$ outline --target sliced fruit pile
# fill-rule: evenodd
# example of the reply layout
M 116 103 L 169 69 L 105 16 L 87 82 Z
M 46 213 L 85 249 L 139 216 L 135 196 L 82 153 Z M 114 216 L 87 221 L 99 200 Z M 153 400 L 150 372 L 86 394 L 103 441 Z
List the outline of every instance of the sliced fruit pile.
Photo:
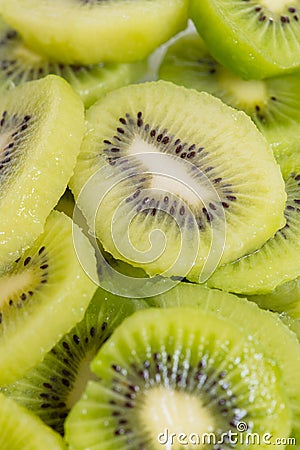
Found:
M 300 0 L 146 0 L 121 2 L 117 0 L 2 0 L 0 7 L 0 439 L 0 450 L 170 450 L 193 449 L 230 450 L 287 449 L 300 448 L 300 244 Z

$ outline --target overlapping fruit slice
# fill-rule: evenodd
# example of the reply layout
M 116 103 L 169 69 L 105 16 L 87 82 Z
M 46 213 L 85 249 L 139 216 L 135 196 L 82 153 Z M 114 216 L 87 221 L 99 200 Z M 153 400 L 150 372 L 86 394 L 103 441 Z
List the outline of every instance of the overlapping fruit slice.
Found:
M 239 439 L 239 449 L 256 449 L 256 444 L 243 445 L 242 434 L 246 429 L 261 436 L 268 432 L 273 436 L 288 437 L 290 432 L 290 413 L 282 388 L 280 374 L 277 367 L 263 354 L 255 342 L 231 323 L 207 311 L 181 307 L 165 309 L 153 308 L 137 312 L 123 322 L 101 348 L 91 366 L 99 380 L 90 382 L 83 396 L 74 407 L 66 421 L 66 440 L 74 450 L 82 450 L 88 448 L 107 450 L 117 448 L 121 450 L 156 449 L 180 448 L 184 432 L 186 444 L 192 447 L 193 442 L 204 448 L 207 441 L 201 440 L 210 433 L 216 440 L 209 443 L 213 446 L 221 445 L 223 450 L 232 449 L 232 442 L 223 438 L 235 432 Z M 171 435 L 174 439 L 171 446 Z M 245 428 L 241 430 L 241 422 Z
M 42 361 L 22 378 L 4 388 L 3 392 L 36 414 L 48 425 L 61 434 L 64 434 L 64 422 L 70 410 L 82 395 L 88 381 L 98 379 L 89 368 L 89 364 L 103 344 L 122 321 L 136 310 L 149 307 L 144 301 L 127 299 L 110 294 L 100 288 L 98 288 L 86 311 L 84 318 L 52 348 Z
M 181 283 L 173 289 L 149 300 L 150 306 L 169 308 L 189 306 L 201 311 L 212 313 L 229 322 L 233 328 L 239 327 L 244 336 L 250 336 L 259 342 L 259 349 L 266 355 L 278 364 L 284 388 L 292 414 L 292 421 L 291 442 L 299 442 L 300 436 L 300 379 L 294 375 L 300 371 L 300 347 L 296 335 L 285 326 L 278 315 L 261 309 L 256 304 L 237 296 L 199 285 L 185 283 Z
M 35 366 L 63 335 L 67 332 L 82 318 L 95 290 L 96 286 L 82 268 L 76 254 L 73 242 L 73 233 L 85 259 L 85 267 L 90 266 L 90 275 L 95 277 L 96 267 L 96 262 L 93 249 L 89 241 L 67 216 L 56 211 L 51 213 L 46 223 L 45 231 L 29 249 L 12 265 L 11 270 L 0 277 L 0 386 L 9 383 L 24 375 L 26 371 Z
M 17 32 L 0 20 L 0 82 L 3 87 L 9 87 L 16 86 L 24 82 L 42 78 L 50 74 L 54 74 L 62 77 L 66 79 L 80 96 L 87 108 L 102 95 L 107 92 L 140 79 L 146 70 L 147 65 L 146 61 L 141 61 L 133 63 L 104 63 L 85 65 L 75 65 L 57 62 L 37 53 L 27 46 Z
M 73 172 L 83 135 L 84 127 L 84 109 L 81 100 L 66 81 L 59 77 L 52 75 L 41 80 L 29 82 L 1 94 L 0 103 L 0 274 L 6 271 L 11 263 L 21 255 L 23 251 L 31 245 L 43 231 L 46 219 L 64 191 Z
M 70 186 L 92 230 L 102 243 L 104 248 L 116 258 L 141 267 L 150 275 L 185 276 L 198 281 L 203 274 L 210 273 L 221 263 L 233 260 L 259 247 L 285 223 L 283 213 L 286 195 L 280 170 L 268 145 L 253 123 L 243 112 L 235 110 L 209 94 L 196 92 L 164 81 L 160 81 L 124 87 L 108 94 L 89 109 L 87 116 L 87 131 Z
M 44 53 L 56 60 L 68 63 L 79 63 L 88 64 L 103 61 L 125 62 L 143 59 L 160 45 L 186 26 L 188 4 L 186 0 L 154 0 L 126 1 L 112 0 L 108 1 L 90 0 L 26 0 L 8 0 L 2 2 L 0 10 L 7 22 L 19 31 L 25 41 L 39 52 Z
M 208 281 L 208 286 L 218 288 L 227 291 L 246 294 L 262 294 L 271 292 L 278 286 L 294 279 L 300 275 L 300 172 L 292 172 L 286 181 L 287 200 L 285 209 L 286 225 L 276 233 L 274 237 L 270 239 L 257 251 L 219 268 Z
M 0 426 L 1 430 L 0 439 L 0 445 L 2 450 L 39 450 L 42 448 L 54 450 L 65 450 L 66 446 L 62 438 L 56 433 L 44 424 L 41 420 L 24 408 L 16 404 L 13 400 L 6 397 L 2 394 L 0 394 Z
M 214 57 L 226 66 L 244 78 L 258 79 L 298 70 L 300 66 L 300 23 L 299 19 L 300 5 L 299 0 L 211 0 L 192 0 L 190 6 L 191 17 Z
M 291 154 L 299 149 L 300 129 L 300 79 L 298 73 L 289 74 L 260 80 L 244 80 L 215 60 L 209 52 L 202 38 L 196 33 L 190 33 L 179 38 L 168 48 L 159 69 L 159 78 L 171 81 L 186 87 L 208 92 L 220 98 L 226 103 L 232 106 L 245 111 L 252 119 L 271 145 L 273 151 L 276 157 L 280 157 Z

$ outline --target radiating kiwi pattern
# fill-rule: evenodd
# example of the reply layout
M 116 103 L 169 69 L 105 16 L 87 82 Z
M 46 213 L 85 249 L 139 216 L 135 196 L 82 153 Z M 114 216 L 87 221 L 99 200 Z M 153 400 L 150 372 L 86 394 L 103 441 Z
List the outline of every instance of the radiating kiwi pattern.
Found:
M 299 44 L 300 30 L 299 14 L 300 8 L 299 1 L 268 1 L 247 0 L 223 1 L 215 0 L 211 1 L 207 0 L 201 1 L 191 0 L 190 14 L 199 33 L 204 39 L 215 58 L 234 72 L 246 79 L 260 79 L 270 76 L 274 76 L 299 70 L 300 64 L 300 48 Z
M 141 78 L 147 67 L 146 61 L 141 61 L 134 63 L 102 63 L 85 65 L 79 64 L 67 64 L 62 62 L 54 61 L 36 52 L 27 46 L 18 32 L 4 23 L 0 16 L 0 87 L 9 88 L 13 87 L 25 82 L 42 78 L 50 74 L 54 74 L 66 79 L 81 97 L 86 107 L 88 107 L 100 97 L 110 90 L 132 82 L 136 82 Z
M 124 321 L 101 348 L 91 367 L 100 380 L 89 383 L 84 395 L 74 407 L 66 421 L 66 441 L 77 450 L 91 448 L 98 442 L 104 442 L 103 449 L 110 449 L 109 443 L 113 442 L 115 447 L 131 450 L 149 450 L 162 448 L 157 437 L 167 428 L 172 429 L 172 424 L 180 423 L 183 433 L 194 428 L 201 434 L 213 431 L 217 439 L 230 430 L 238 433 L 239 422 L 248 423 L 249 431 L 263 433 L 267 429 L 271 434 L 286 436 L 290 433 L 289 412 L 282 394 L 279 381 L 273 368 L 264 359 L 259 357 L 253 339 L 251 344 L 237 329 L 208 311 L 204 312 L 190 308 L 158 309 L 153 308 L 137 312 Z M 211 448 L 217 450 L 237 449 L 244 448 L 229 440 L 211 442 Z M 79 425 L 90 431 L 95 417 L 99 419 L 97 430 L 92 433 L 87 432 L 84 438 L 80 438 Z M 272 397 L 274 404 L 268 411 L 270 417 L 261 413 Z M 214 325 L 218 330 L 217 334 L 210 326 Z M 240 361 L 238 366 L 233 363 L 236 358 Z M 250 406 L 250 397 L 254 400 Z M 144 330 L 139 326 L 144 323 Z
M 89 129 L 85 136 L 70 185 L 79 207 L 83 212 L 92 231 L 101 242 L 105 250 L 115 257 L 145 270 L 149 276 L 161 275 L 165 277 L 186 277 L 193 281 L 206 281 L 218 265 L 237 258 L 261 245 L 279 228 L 285 224 L 283 212 L 286 196 L 282 176 L 267 143 L 252 122 L 243 112 L 232 109 L 213 96 L 160 80 L 160 81 L 127 86 L 110 93 L 91 107 L 87 113 L 87 125 Z M 261 183 L 267 183 L 264 166 L 279 188 L 270 190 L 270 183 L 263 189 Z M 177 121 L 172 112 L 179 106 L 184 113 L 184 120 Z M 218 114 L 222 114 L 221 129 L 215 130 Z M 271 200 L 261 209 L 261 201 L 266 202 L 267 191 Z M 255 141 L 244 141 L 249 132 Z M 241 237 L 241 228 L 247 228 L 246 234 Z M 273 198 L 275 193 L 280 195 L 279 201 Z M 228 161 L 228 154 L 233 154 L 232 161 Z M 150 234 L 151 245 L 147 246 L 148 238 Z M 262 164 L 255 162 L 256 157 Z M 155 229 L 162 232 L 152 233 Z M 264 194 L 259 194 L 261 187 Z M 282 208 L 279 214 L 279 204 Z
M 30 307 L 29 303 L 34 296 L 34 293 L 40 290 L 42 286 L 48 282 L 48 272 L 47 270 L 49 266 L 47 252 L 45 246 L 41 246 L 35 254 L 31 256 L 27 256 L 22 262 L 21 257 L 15 261 L 15 267 L 13 267 L 10 273 L 10 277 L 16 280 L 21 279 L 25 269 L 30 273 L 30 283 L 21 283 L 19 288 L 16 281 L 16 289 L 11 291 L 6 304 L 2 306 L 2 310 L 0 313 L 0 324 L 4 321 L 8 323 L 11 312 L 9 311 L 13 308 L 21 309 L 25 304 Z M 27 279 L 25 275 L 23 279 Z M 0 330 L 0 335 L 1 334 L 1 327 Z
M 300 96 L 296 93 L 300 92 L 300 79 L 298 73 L 257 80 L 245 80 L 226 68 L 212 56 L 198 33 L 192 32 L 179 38 L 169 46 L 159 68 L 159 77 L 187 87 L 208 92 L 220 98 L 226 103 L 234 107 L 245 111 L 252 119 L 271 145 L 275 155 L 279 157 L 284 154 L 288 154 L 298 150 L 300 121 Z
M 12 114 L 6 110 L 3 110 L 0 122 L 0 133 L 3 137 L 4 143 L 0 153 L 0 189 L 3 190 L 5 184 L 7 184 L 14 173 L 15 168 L 17 167 L 22 156 L 19 149 L 18 144 L 19 140 L 24 139 L 24 135 L 30 123 L 32 116 L 28 114 L 20 118 L 17 113 Z
M 0 450 L 172 450 L 199 448 L 215 450 L 256 450 L 272 446 L 279 450 L 299 448 L 300 438 L 300 199 L 300 0 L 0 0 Z
M 234 292 L 247 295 L 263 294 L 272 293 L 272 291 L 284 283 L 291 281 L 300 276 L 300 237 L 299 233 L 300 227 L 300 172 L 290 174 L 286 181 L 287 200 L 285 210 L 286 223 L 284 227 L 278 230 L 273 237 L 266 242 L 262 247 L 255 252 L 247 255 L 234 262 L 219 268 L 208 281 L 208 286 L 222 289 L 226 291 Z
M 103 141 L 105 145 L 103 152 L 108 163 L 113 167 L 120 158 L 125 158 L 128 142 L 133 142 L 137 135 L 145 142 L 150 145 L 163 147 L 160 152 L 178 156 L 177 157 L 192 163 L 189 167 L 192 176 L 195 183 L 200 182 L 200 177 L 202 183 L 209 185 L 209 180 L 204 178 L 207 173 L 210 177 L 216 191 L 216 199 L 219 202 L 209 202 L 207 206 L 193 210 L 193 206 L 191 206 L 192 212 L 196 220 L 198 227 L 202 231 L 218 216 L 223 217 L 223 209 L 229 209 L 232 203 L 237 200 L 233 185 L 219 177 L 213 176 L 218 170 L 211 164 L 208 157 L 209 151 L 204 146 L 200 146 L 195 143 L 184 141 L 170 133 L 167 129 L 155 123 L 151 125 L 144 119 L 142 111 L 138 111 L 133 118 L 129 113 L 124 117 L 119 118 L 119 125 L 112 133 L 111 139 L 106 139 Z M 172 199 L 172 193 L 165 195 L 162 202 L 156 199 L 143 195 L 143 191 L 149 182 L 149 177 L 146 176 L 140 179 L 135 191 L 132 195 L 126 198 L 127 203 L 132 202 L 137 213 L 142 211 L 145 216 L 150 215 L 153 217 L 161 211 L 167 212 L 170 216 L 175 216 L 180 227 L 185 223 L 189 225 L 188 211 L 183 201 L 179 199 Z M 132 161 L 121 161 L 124 170 L 133 170 Z M 193 221 L 189 220 L 192 227 Z
M 49 426 L 59 433 L 64 435 L 64 421 L 71 409 L 81 396 L 88 381 L 98 379 L 89 369 L 89 364 L 105 341 L 109 338 L 113 331 L 127 316 L 140 309 L 147 308 L 147 304 L 141 300 L 137 301 L 112 295 L 99 288 L 96 292 L 87 309 L 84 318 L 49 351 L 41 363 L 19 380 L 12 384 L 6 386 L 1 390 L 7 395 L 36 414 Z

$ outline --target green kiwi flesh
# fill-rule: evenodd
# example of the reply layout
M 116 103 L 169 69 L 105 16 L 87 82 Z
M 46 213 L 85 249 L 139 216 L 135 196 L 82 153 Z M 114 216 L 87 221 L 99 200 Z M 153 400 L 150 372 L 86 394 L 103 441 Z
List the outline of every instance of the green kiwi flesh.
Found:
M 248 299 L 255 302 L 262 308 L 266 309 L 280 313 L 285 313 L 295 319 L 300 319 L 300 277 L 295 278 L 295 279 L 282 284 L 277 287 L 271 292 L 266 294 L 256 295 L 249 295 Z
M 86 108 L 107 92 L 132 82 L 138 81 L 146 70 L 147 65 L 146 61 L 141 61 L 133 63 L 102 63 L 91 65 L 70 65 L 65 63 L 55 62 L 27 47 L 19 34 L 0 19 L 0 84 L 4 87 L 13 87 L 25 82 L 42 78 L 50 74 L 54 74 L 60 76 L 68 81 L 81 98 Z
M 41 420 L 24 408 L 19 405 L 11 399 L 0 393 L 0 427 L 1 431 L 0 438 L 0 444 L 1 450 L 41 450 L 41 448 L 49 450 L 66 450 L 66 446 L 62 438 L 50 428 L 45 425 Z
M 245 79 L 261 79 L 295 71 L 300 68 L 300 14 L 300 0 L 282 0 L 278 1 L 266 0 L 191 0 L 190 7 L 190 15 L 199 33 L 205 41 L 212 55 L 225 66 Z
M 73 172 L 83 135 L 84 129 L 84 108 L 80 99 L 67 82 L 61 78 L 54 75 L 49 75 L 42 80 L 32 81 L 5 92 L 1 92 L 0 105 L 0 247 L 0 274 L 9 269 L 10 264 L 20 256 L 25 249 L 30 247 L 43 230 L 46 219 L 62 195 Z
M 218 264 L 233 260 L 260 246 L 285 224 L 283 213 L 286 195 L 280 170 L 266 141 L 246 114 L 229 107 L 215 97 L 160 80 L 121 88 L 109 93 L 93 105 L 87 112 L 87 130 L 73 176 L 69 184 L 79 207 L 87 219 L 88 224 L 104 247 L 115 258 L 143 268 L 149 275 L 184 276 L 197 281 L 213 260 L 214 269 Z
M 173 289 L 160 295 L 148 300 L 149 306 L 168 308 L 189 306 L 201 310 L 210 312 L 225 320 L 230 321 L 233 327 L 239 327 L 244 334 L 252 337 L 259 342 L 260 350 L 268 357 L 277 362 L 281 373 L 284 387 L 292 413 L 292 431 L 291 436 L 299 442 L 300 436 L 300 379 L 294 375 L 300 371 L 300 350 L 299 343 L 294 333 L 289 330 L 282 322 L 280 318 L 277 314 L 259 308 L 256 304 L 244 299 L 231 294 L 199 285 L 188 283 L 181 283 Z
M 56 211 L 51 213 L 46 223 L 44 232 L 30 248 L 12 265 L 11 270 L 0 277 L 0 358 L 1 362 L 0 379 L 0 386 L 10 383 L 21 377 L 30 369 L 35 366 L 56 343 L 67 332 L 81 319 L 97 287 L 82 268 L 73 245 L 73 234 L 81 248 L 85 259 L 90 267 L 90 276 L 96 271 L 96 262 L 93 249 L 89 242 L 79 229 L 72 223 L 71 219 L 62 213 Z
M 287 200 L 285 209 L 286 225 L 281 229 L 258 250 L 241 258 L 236 261 L 223 266 L 217 269 L 207 283 L 209 287 L 218 288 L 227 291 L 243 294 L 262 294 L 271 292 L 278 286 L 294 279 L 300 275 L 300 172 L 290 174 L 286 181 Z
M 90 448 L 97 450 L 124 449 L 136 450 L 170 448 L 170 441 L 163 446 L 157 438 L 168 430 L 176 435 L 180 433 L 196 433 L 200 436 L 212 431 L 219 439 L 222 433 L 235 432 L 240 436 L 238 425 L 241 421 L 249 425 L 249 431 L 260 434 L 268 431 L 273 435 L 288 436 L 290 432 L 290 411 L 286 406 L 278 370 L 238 328 L 213 314 L 187 307 L 166 309 L 154 308 L 138 311 L 124 321 L 101 348 L 90 366 L 100 380 L 88 383 L 85 393 L 72 410 L 66 421 L 65 432 L 66 442 L 75 450 Z M 223 450 L 232 448 L 232 443 L 222 442 Z M 239 449 L 247 448 L 254 449 L 256 444 L 247 446 L 239 445 Z M 173 449 L 182 448 L 176 440 Z
M 298 150 L 300 134 L 300 78 L 298 73 L 269 78 L 262 80 L 244 80 L 220 64 L 211 56 L 202 39 L 196 32 L 181 37 L 169 46 L 159 69 L 159 78 L 167 80 L 186 87 L 208 92 L 220 98 L 226 103 L 236 108 L 244 110 L 252 119 L 269 142 L 276 157 L 290 154 Z
M 38 52 L 43 53 L 56 60 L 74 64 L 96 64 L 100 62 L 130 62 L 144 59 L 161 44 L 178 32 L 186 27 L 188 14 L 188 4 L 186 0 L 125 1 L 112 0 L 107 2 L 88 0 L 37 0 L 10 0 L 2 2 L 1 12 L 5 20 L 21 34 L 27 44 Z
M 64 432 L 64 421 L 70 410 L 79 399 L 85 389 L 87 381 L 98 378 L 89 370 L 89 363 L 96 355 L 101 346 L 108 338 L 116 327 L 128 316 L 138 309 L 146 308 L 147 304 L 141 300 L 124 299 L 106 292 L 100 288 L 98 288 L 86 311 L 84 318 L 68 334 L 64 335 L 39 364 L 30 371 L 22 378 L 2 389 L 5 394 L 30 410 L 38 416 L 48 425 L 61 434 Z

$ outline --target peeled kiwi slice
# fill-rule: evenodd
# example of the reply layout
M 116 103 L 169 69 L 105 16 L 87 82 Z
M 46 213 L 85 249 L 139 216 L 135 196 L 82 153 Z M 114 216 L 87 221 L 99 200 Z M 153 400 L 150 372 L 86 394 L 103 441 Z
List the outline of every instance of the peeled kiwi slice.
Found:
M 89 370 L 89 364 L 103 344 L 122 321 L 136 310 L 148 307 L 146 303 L 141 300 L 124 299 L 106 292 L 100 288 L 98 288 L 86 311 L 84 318 L 52 348 L 42 361 L 22 378 L 2 389 L 5 394 L 30 410 L 38 416 L 48 425 L 61 434 L 64 434 L 64 422 L 70 410 L 79 399 L 85 389 L 88 380 L 98 378 Z
M 283 180 L 270 148 L 251 120 L 243 112 L 234 110 L 209 94 L 187 89 L 164 81 L 127 86 L 109 93 L 87 111 L 87 130 L 70 186 L 79 207 L 86 217 L 92 233 L 96 235 L 105 249 L 116 258 L 142 268 L 150 275 L 184 276 L 197 281 L 222 263 L 233 260 L 259 247 L 284 224 L 283 211 L 286 197 Z
M 185 433 L 188 445 L 191 433 L 200 437 L 209 432 L 219 440 L 223 433 L 234 432 L 241 439 L 240 423 L 244 424 L 248 431 L 262 435 L 267 431 L 275 436 L 288 436 L 290 432 L 290 414 L 282 389 L 279 372 L 272 362 L 267 359 L 249 338 L 230 323 L 207 311 L 202 311 L 191 308 L 172 308 L 166 309 L 152 308 L 137 312 L 123 322 L 101 348 L 90 366 L 100 380 L 89 382 L 85 393 L 72 410 L 66 422 L 66 442 L 75 450 L 90 448 L 106 450 L 110 449 L 151 450 L 172 448 L 176 449 L 183 448 L 178 441 L 178 433 Z M 232 444 L 225 440 L 220 447 L 226 450 L 232 448 Z M 240 440 L 239 449 L 247 448 L 254 449 L 256 445 L 244 446 Z M 171 446 L 169 438 L 175 432 L 175 438 Z
M 146 69 L 146 62 L 142 61 L 130 64 L 124 63 L 102 63 L 91 65 L 72 65 L 53 61 L 29 48 L 24 42 L 20 35 L 13 29 L 0 20 L 0 84 L 5 87 L 15 86 L 25 82 L 42 78 L 50 74 L 54 74 L 62 77 L 66 79 L 80 96 L 84 103 L 85 107 L 89 107 L 93 103 L 102 95 L 109 91 L 130 83 L 139 80 Z
M 0 427 L 1 431 L 0 436 L 0 444 L 1 450 L 39 450 L 42 448 L 52 450 L 65 450 L 66 446 L 62 438 L 56 433 L 48 427 L 37 417 L 24 408 L 18 405 L 17 403 L 0 393 Z
M 191 0 L 190 7 L 190 15 L 195 24 L 198 31 L 205 41 L 212 55 L 225 66 L 245 79 L 260 79 L 294 71 L 300 68 L 300 0 L 294 0 L 245 0 L 241 1 L 221 0 Z
M 298 340 L 295 334 L 288 329 L 277 314 L 260 309 L 256 304 L 244 299 L 231 294 L 208 288 L 204 286 L 187 283 L 181 283 L 173 289 L 160 295 L 148 300 L 148 302 L 151 306 L 167 308 L 182 307 L 193 307 L 202 311 L 212 313 L 230 322 L 233 328 L 239 327 L 245 336 L 251 336 L 258 341 L 260 350 L 278 364 L 281 374 L 284 387 L 292 413 L 292 428 L 291 437 L 299 442 L 300 438 L 300 378 L 295 376 L 300 370 L 300 348 Z
M 0 244 L 0 274 L 8 270 L 11 263 L 20 256 L 25 249 L 30 247 L 43 230 L 46 219 L 62 195 L 73 172 L 83 135 L 84 127 L 84 108 L 80 99 L 67 82 L 61 78 L 53 75 L 49 75 L 43 79 L 26 83 L 6 92 L 1 92 L 0 103 Z
M 299 149 L 300 129 L 300 78 L 298 73 L 269 78 L 262 80 L 244 80 L 239 76 L 229 70 L 219 63 L 212 57 L 200 36 L 196 32 L 181 37 L 169 46 L 159 69 L 159 78 L 164 79 L 189 88 L 194 88 L 200 91 L 206 91 L 220 98 L 226 103 L 232 106 L 245 111 L 252 119 L 271 145 L 275 155 L 289 154 Z
M 286 181 L 287 200 L 285 209 L 286 225 L 276 233 L 274 237 L 269 240 L 258 250 L 253 253 L 243 257 L 232 263 L 227 264 L 219 268 L 207 282 L 208 286 L 213 287 L 232 292 L 246 294 L 262 294 L 271 292 L 278 286 L 294 279 L 300 275 L 300 172 L 290 174 Z
M 160 45 L 186 26 L 188 4 L 186 0 L 178 0 L 128 1 L 124 2 L 116 0 L 107 1 L 91 0 L 30 0 L 25 2 L 21 0 L 2 1 L 1 12 L 5 20 L 19 32 L 30 47 L 56 60 L 68 63 L 94 64 L 102 61 L 125 62 L 142 60 Z
M 277 287 L 271 292 L 266 294 L 256 295 L 252 295 L 248 296 L 248 300 L 254 301 L 262 308 L 267 309 L 281 313 L 285 313 L 296 319 L 300 319 L 300 276 L 295 279 L 284 283 Z
M 96 289 L 96 285 L 91 281 L 88 275 L 82 268 L 77 256 L 73 243 L 73 234 L 81 248 L 86 261 L 90 267 L 90 276 L 96 271 L 96 263 L 93 249 L 88 240 L 70 219 L 62 213 L 53 211 L 47 220 L 44 233 L 37 240 L 12 266 L 11 270 L 0 277 L 0 358 L 1 362 L 0 379 L 0 386 L 12 382 L 24 375 L 26 371 L 35 366 L 66 332 L 70 330 L 82 317 Z

